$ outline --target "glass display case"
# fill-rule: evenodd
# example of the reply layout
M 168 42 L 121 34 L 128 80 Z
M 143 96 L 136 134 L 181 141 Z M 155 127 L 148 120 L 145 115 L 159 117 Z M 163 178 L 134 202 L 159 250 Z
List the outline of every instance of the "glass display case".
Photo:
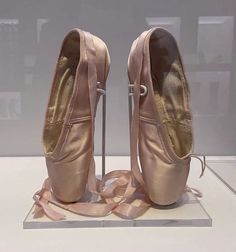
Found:
M 187 239 L 188 249 L 198 252 L 196 243 L 200 244 L 206 235 L 211 240 L 202 243 L 206 251 L 216 251 L 220 248 L 235 252 L 234 240 L 236 201 L 236 98 L 236 2 L 232 0 L 219 1 L 211 0 L 200 1 L 152 0 L 143 1 L 139 0 L 118 1 L 112 0 L 71 0 L 67 1 L 57 0 L 44 1 L 28 0 L 2 0 L 0 4 L 0 173 L 1 182 L 0 198 L 4 199 L 0 212 L 3 217 L 4 240 L 0 242 L 0 249 L 15 248 L 10 239 L 12 229 L 17 240 L 25 248 L 31 246 L 25 237 L 24 229 L 88 228 L 97 227 L 107 228 L 120 226 L 128 235 L 132 227 L 139 227 L 136 232 L 148 230 L 153 233 L 152 246 L 156 240 L 155 229 L 163 232 L 164 239 L 170 239 L 171 243 L 183 245 L 189 230 L 194 238 Z M 206 160 L 206 172 L 202 179 L 198 180 L 200 170 L 197 161 L 191 162 L 188 185 L 196 187 L 203 193 L 203 198 L 199 199 L 190 192 L 186 192 L 177 203 L 169 207 L 152 207 L 142 216 L 134 220 L 122 219 L 114 215 L 98 218 L 82 217 L 60 209 L 60 211 L 67 216 L 67 220 L 53 222 L 44 216 L 38 219 L 33 218 L 32 196 L 40 187 L 47 170 L 44 157 L 42 142 L 42 134 L 49 93 L 52 83 L 59 50 L 65 35 L 73 28 L 78 28 L 96 35 L 104 41 L 108 47 L 111 59 L 110 70 L 106 86 L 106 96 L 98 105 L 94 145 L 95 158 L 98 176 L 105 174 L 105 153 L 106 155 L 106 172 L 118 169 L 130 170 L 130 136 L 129 113 L 131 109 L 128 97 L 128 87 L 127 62 L 132 42 L 144 31 L 154 27 L 160 27 L 171 33 L 178 44 L 190 90 L 190 100 L 193 116 L 194 153 L 202 160 Z M 173 230 L 166 232 L 163 227 L 175 227 L 181 232 L 176 235 Z M 228 237 L 227 244 L 221 241 L 222 236 Z M 188 228 L 184 231 L 181 227 L 199 227 L 194 230 Z M 20 209 L 16 211 L 10 210 L 16 207 L 15 202 Z M 48 248 L 50 242 L 46 241 L 44 250 Z M 182 235 L 181 240 L 177 240 L 178 234 Z M 20 227 L 15 228 L 16 223 L 21 223 Z M 33 235 L 34 230 L 28 230 Z M 173 232 L 170 238 L 168 232 Z M 117 249 L 122 249 L 118 244 Z M 130 246 L 130 252 L 134 248 Z

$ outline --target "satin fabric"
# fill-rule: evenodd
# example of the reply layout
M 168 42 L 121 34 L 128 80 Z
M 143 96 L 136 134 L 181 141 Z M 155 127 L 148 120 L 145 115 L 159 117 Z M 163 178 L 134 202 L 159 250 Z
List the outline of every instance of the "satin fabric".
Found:
M 141 36 L 146 37 L 142 40 L 143 50 L 143 59 L 140 79 L 135 80 L 138 71 L 136 65 L 139 58 L 136 54 L 140 54 L 137 48 L 140 41 L 140 37 L 134 42 L 130 52 L 129 67 L 129 77 L 130 83 L 134 83 L 135 86 L 139 86 L 139 91 L 141 83 L 147 87 L 147 94 L 141 97 L 137 92 L 134 92 L 134 110 L 139 110 L 139 120 L 138 129 L 132 129 L 137 131 L 138 137 L 138 144 L 139 156 L 143 178 L 141 183 L 145 185 L 146 192 L 148 196 L 154 203 L 162 205 L 168 205 L 177 201 L 184 192 L 189 172 L 192 148 L 192 132 L 191 111 L 189 105 L 189 91 L 186 79 L 182 79 L 181 86 L 181 93 L 176 94 L 174 89 L 170 90 L 177 85 L 173 79 L 170 87 L 166 87 L 168 91 L 165 98 L 159 91 L 158 95 L 158 89 L 154 90 L 154 79 L 156 68 L 152 69 L 151 60 L 155 56 L 150 54 L 161 54 L 161 50 L 165 50 L 165 57 L 168 57 L 168 48 L 163 48 L 165 45 L 159 50 L 150 50 L 151 37 L 156 33 L 163 33 L 162 36 L 168 36 L 173 41 L 173 37 L 165 30 L 158 28 L 154 28 L 145 32 Z M 165 122 L 168 118 L 165 112 L 168 107 L 168 103 L 167 96 L 171 97 L 171 112 L 186 114 L 188 118 L 181 132 L 174 129 L 174 127 L 168 128 Z M 136 159 L 136 143 L 131 146 L 131 158 Z M 181 70 L 181 76 L 184 76 L 181 61 L 179 61 L 179 64 L 175 71 Z M 177 116 L 174 122 L 182 124 L 181 118 Z M 178 149 L 180 145 L 179 140 L 185 151 Z M 165 58 L 161 58 L 159 64 L 163 64 Z M 175 136 L 179 139 L 176 141 L 171 138 Z M 185 104 L 177 101 L 179 98 Z M 155 83 L 160 86 L 163 83 Z M 180 156 L 181 152 L 185 155 Z M 176 45 L 175 50 L 178 50 Z

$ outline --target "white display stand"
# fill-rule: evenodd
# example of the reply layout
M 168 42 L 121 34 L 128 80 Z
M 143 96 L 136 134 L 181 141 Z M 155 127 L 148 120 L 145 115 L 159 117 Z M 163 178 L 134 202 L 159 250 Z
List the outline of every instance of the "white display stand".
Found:
M 43 182 L 47 175 L 45 161 L 44 157 L 11 157 L 7 158 L 0 158 L 0 178 L 2 191 L 0 189 L 1 206 L 0 211 L 1 221 L 0 232 L 1 236 L 0 241 L 0 251 L 35 252 L 49 251 L 63 252 L 68 251 L 72 252 L 85 251 L 107 252 L 134 251 L 142 251 L 155 252 L 160 250 L 167 252 L 182 252 L 188 251 L 195 252 L 212 251 L 219 252 L 217 251 L 236 252 L 235 236 L 236 228 L 236 196 L 207 168 L 204 175 L 201 179 L 198 179 L 201 169 L 198 161 L 193 159 L 188 180 L 188 185 L 200 190 L 203 196 L 200 200 L 202 205 L 210 215 L 212 219 L 212 227 L 198 226 L 200 227 L 168 227 L 164 226 L 154 227 L 147 227 L 135 228 L 137 227 L 105 228 L 72 228 L 62 229 L 58 228 L 38 229 L 23 229 L 23 222 L 33 203 L 32 196 L 35 192 L 41 188 Z M 129 157 L 116 157 L 106 157 L 107 170 L 128 168 L 130 161 Z M 102 174 L 101 157 L 95 157 L 97 164 L 97 174 Z M 181 205 L 179 210 L 183 209 Z M 29 217 L 27 221 L 31 221 Z
M 230 189 L 235 195 L 236 193 L 236 157 L 234 156 L 232 156 L 228 157 L 225 156 L 221 157 L 208 157 L 207 160 L 207 165 L 210 170 Z
M 51 206 L 58 211 L 66 216 L 66 220 L 60 221 L 52 221 L 45 216 L 38 218 L 33 218 L 34 205 L 24 220 L 23 225 L 24 229 L 35 229 L 58 228 L 74 228 L 117 227 L 159 227 L 163 226 L 174 227 L 179 227 L 190 226 L 194 227 L 201 226 L 212 226 L 212 220 L 199 201 L 192 193 L 186 193 L 178 202 L 170 206 L 164 207 L 158 206 L 154 208 L 150 208 L 145 214 L 138 218 L 134 220 L 121 219 L 121 218 L 113 214 L 105 217 L 99 218 L 80 216 L 52 205 Z

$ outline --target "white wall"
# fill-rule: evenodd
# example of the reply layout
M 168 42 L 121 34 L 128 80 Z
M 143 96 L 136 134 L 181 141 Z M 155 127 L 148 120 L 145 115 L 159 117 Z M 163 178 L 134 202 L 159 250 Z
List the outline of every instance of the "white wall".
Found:
M 110 51 L 112 63 L 108 82 L 107 101 L 107 153 L 115 155 L 128 154 L 129 150 L 127 92 L 127 77 L 126 62 L 132 41 L 144 30 L 152 26 L 161 26 L 169 30 L 176 38 L 180 46 L 192 93 L 192 102 L 194 117 L 195 152 L 214 155 L 234 155 L 236 151 L 236 87 L 235 83 L 236 57 L 236 30 L 235 26 L 236 4 L 235 0 L 207 0 L 201 1 L 179 0 L 125 0 L 116 1 L 112 0 L 55 0 L 47 1 L 25 0 L 1 0 L 0 7 L 0 155 L 42 155 L 41 137 L 45 110 L 56 60 L 63 37 L 71 28 L 78 27 L 100 36 L 107 44 Z M 96 151 L 100 152 L 100 137 L 97 133 L 96 140 Z M 98 122 L 96 128 L 100 133 L 100 120 L 98 115 Z

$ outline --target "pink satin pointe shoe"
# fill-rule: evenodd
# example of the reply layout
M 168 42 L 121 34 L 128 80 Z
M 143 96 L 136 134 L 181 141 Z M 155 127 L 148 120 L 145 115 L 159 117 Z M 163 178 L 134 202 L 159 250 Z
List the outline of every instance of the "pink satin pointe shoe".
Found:
M 94 168 L 93 138 L 95 125 L 94 120 L 97 104 L 100 96 L 104 91 L 110 64 L 110 57 L 105 43 L 97 37 L 79 29 L 73 29 L 68 33 L 63 41 L 56 68 L 49 100 L 47 108 L 43 133 L 43 143 L 49 179 L 44 182 L 44 189 L 53 192 L 47 200 L 46 193 L 45 194 L 44 200 L 67 203 L 77 202 L 84 194 L 90 170 Z M 39 201 L 44 191 L 39 191 L 34 197 L 37 205 L 48 209 L 43 200 Z
M 34 195 L 35 207 L 35 218 L 45 214 L 52 220 L 61 220 L 66 217 L 50 205 L 52 204 L 77 214 L 94 217 L 99 217 L 108 215 L 112 213 L 124 218 L 134 218 L 140 215 L 150 206 L 141 200 L 138 207 L 130 204 L 136 198 L 133 198 L 136 189 L 132 184 L 133 178 L 131 172 L 123 170 L 113 171 L 107 174 L 100 180 L 95 177 L 95 165 L 93 152 L 94 120 L 97 105 L 100 94 L 104 92 L 106 79 L 109 71 L 110 60 L 107 48 L 102 40 L 87 32 L 77 29 L 73 29 L 64 39 L 58 61 L 54 78 L 46 114 L 43 136 L 43 142 L 49 178 L 45 180 L 41 190 L 37 191 Z M 85 202 L 79 201 L 84 194 L 86 189 L 96 197 L 98 200 Z
M 134 107 L 131 129 L 131 165 L 132 171 L 136 180 L 144 189 L 149 199 L 156 204 L 163 205 L 168 205 L 176 202 L 187 189 L 186 184 L 189 173 L 193 142 L 192 121 L 192 114 L 189 103 L 190 98 L 188 85 L 177 44 L 173 36 L 165 30 L 160 28 L 153 28 L 141 34 L 133 43 L 130 53 L 128 63 L 128 72 L 130 84 L 130 95 L 133 95 Z M 142 174 L 139 169 L 138 154 L 140 162 Z M 204 166 L 202 162 L 203 171 Z

